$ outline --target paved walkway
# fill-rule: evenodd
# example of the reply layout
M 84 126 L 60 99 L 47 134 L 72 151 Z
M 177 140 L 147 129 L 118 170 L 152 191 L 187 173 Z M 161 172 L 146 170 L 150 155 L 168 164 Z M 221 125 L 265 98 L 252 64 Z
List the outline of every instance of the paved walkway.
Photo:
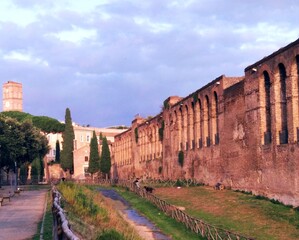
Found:
M 10 199 L 10 203 L 8 200 L 4 200 L 2 207 L 0 207 L 0 240 L 24 240 L 31 239 L 33 235 L 37 234 L 37 224 L 41 221 L 43 216 L 46 198 L 47 190 L 35 190 L 33 191 L 21 191 L 20 195 L 16 195 Z M 0 190 L 0 194 L 6 191 L 8 190 Z

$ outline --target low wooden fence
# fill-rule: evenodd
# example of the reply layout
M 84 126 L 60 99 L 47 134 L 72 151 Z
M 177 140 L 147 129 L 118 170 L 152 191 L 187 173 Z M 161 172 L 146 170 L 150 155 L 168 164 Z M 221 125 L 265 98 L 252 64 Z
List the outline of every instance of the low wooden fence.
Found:
M 52 208 L 53 218 L 53 239 L 56 240 L 80 240 L 71 230 L 63 209 L 61 208 L 60 203 L 61 195 L 55 187 L 53 185 L 52 190 L 53 204 Z
M 135 192 L 135 193 L 151 202 L 169 216 L 175 219 L 176 221 L 181 222 L 188 228 L 194 232 L 201 235 L 209 240 L 254 240 L 254 238 L 249 237 L 220 228 L 211 225 L 201 220 L 194 217 L 190 216 L 183 211 L 161 199 L 150 193 L 141 188 L 137 188 L 132 182 L 118 180 L 116 184 L 119 186 L 125 187 Z
M 254 240 L 254 238 L 245 236 L 228 230 L 217 227 L 207 223 L 202 220 L 198 219 L 187 214 L 183 211 L 179 209 L 175 206 L 170 204 L 165 201 L 160 199 L 153 194 L 149 193 L 142 188 L 137 188 L 133 181 L 123 180 L 105 180 L 101 179 L 99 180 L 90 180 L 88 181 L 84 180 L 79 183 L 88 184 L 115 185 L 119 186 L 124 187 L 134 192 L 141 197 L 146 199 L 152 203 L 169 216 L 176 220 L 176 221 L 181 222 L 188 228 L 197 234 L 199 234 L 209 240 Z M 155 180 L 150 179 L 141 182 L 147 185 L 151 186 L 155 185 L 166 186 L 176 186 L 179 184 L 186 186 L 193 186 L 202 185 L 201 183 L 194 180 L 181 180 L 180 182 L 176 181 L 166 180 Z

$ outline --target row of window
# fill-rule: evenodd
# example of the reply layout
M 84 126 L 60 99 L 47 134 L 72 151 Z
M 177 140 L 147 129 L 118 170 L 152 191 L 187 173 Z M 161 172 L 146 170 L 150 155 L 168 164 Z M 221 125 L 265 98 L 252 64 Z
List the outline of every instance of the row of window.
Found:
M 191 106 L 181 104 L 181 106 L 175 110 L 170 116 L 169 120 L 166 124 L 172 127 L 166 135 L 166 137 L 170 137 L 175 140 L 176 150 L 189 150 L 198 148 L 207 147 L 219 144 L 219 128 L 218 117 L 219 111 L 218 96 L 216 92 L 214 92 L 212 98 L 212 102 L 207 94 L 202 100 L 196 97 L 191 104 Z
M 299 133 L 298 129 L 299 125 L 299 115 L 298 117 L 299 106 L 298 97 L 293 97 L 299 95 L 299 58 L 298 54 L 295 58 L 294 62 L 288 72 L 284 64 L 283 63 L 279 63 L 273 73 L 267 69 L 263 71 L 260 81 L 260 91 L 261 99 L 260 97 L 261 114 L 262 144 L 266 145 L 272 143 L 275 137 L 277 144 L 287 144 L 290 140 L 290 134 L 292 130 L 293 141 L 298 141 L 299 137 Z

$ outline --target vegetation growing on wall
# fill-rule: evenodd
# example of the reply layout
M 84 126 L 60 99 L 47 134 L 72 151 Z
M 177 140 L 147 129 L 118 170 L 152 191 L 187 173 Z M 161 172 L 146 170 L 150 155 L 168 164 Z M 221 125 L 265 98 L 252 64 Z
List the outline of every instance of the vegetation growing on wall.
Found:
M 163 141 L 164 132 L 164 128 L 165 126 L 164 119 L 161 124 L 161 127 L 159 129 L 159 140 L 162 141 Z
M 196 92 L 194 93 L 193 94 L 193 103 L 196 104 L 198 100 L 198 93 Z
M 184 155 L 183 151 L 179 151 L 178 156 L 178 162 L 181 167 L 183 167 L 184 163 Z
M 138 136 L 139 138 L 138 133 L 138 128 L 136 128 L 134 129 L 135 137 L 135 142 L 138 143 Z
M 169 109 L 170 108 L 169 99 L 166 99 L 163 103 L 164 110 L 165 109 Z

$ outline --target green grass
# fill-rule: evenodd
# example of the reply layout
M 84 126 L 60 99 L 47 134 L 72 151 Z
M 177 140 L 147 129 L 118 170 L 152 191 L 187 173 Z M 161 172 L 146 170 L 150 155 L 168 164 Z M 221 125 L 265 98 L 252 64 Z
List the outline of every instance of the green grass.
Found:
M 51 192 L 48 192 L 47 195 L 47 207 L 45 215 L 43 230 L 43 239 L 46 240 L 51 240 L 53 239 L 52 232 L 53 222 L 52 209 Z M 40 232 L 42 224 L 42 219 L 38 224 L 37 233 L 33 236 L 32 240 L 39 240 L 40 238 Z
M 127 240 L 141 240 L 137 233 L 118 213 L 113 207 L 98 191 L 93 188 L 87 188 L 82 185 L 78 185 L 71 182 L 65 182 L 59 184 L 57 187 L 63 196 L 61 205 L 67 212 L 67 218 L 69 221 L 75 234 L 81 236 L 81 239 L 88 240 L 94 240 L 101 236 L 103 237 L 99 239 L 107 238 L 111 235 L 115 235 L 117 231 L 119 236 L 123 236 Z
M 38 190 L 45 189 L 49 189 L 52 187 L 48 184 L 46 184 L 42 185 L 44 184 L 39 185 L 35 184 L 37 185 L 22 185 L 18 186 L 23 190 L 25 191 Z
M 203 220 L 211 225 L 226 229 L 243 235 L 252 237 L 261 240 L 299 239 L 299 213 L 297 210 L 273 200 L 262 197 L 227 190 L 223 191 L 215 191 L 211 188 L 207 187 L 191 187 L 182 189 L 169 188 L 157 189 L 156 194 L 160 198 L 174 205 L 186 207 L 186 213 L 199 219 Z
M 129 202 L 137 211 L 145 216 L 150 220 L 165 234 L 169 236 L 174 240 L 189 239 L 187 240 L 205 239 L 187 229 L 183 224 L 176 221 L 168 216 L 148 201 L 137 196 L 136 194 L 120 188 L 116 188 L 119 194 Z

